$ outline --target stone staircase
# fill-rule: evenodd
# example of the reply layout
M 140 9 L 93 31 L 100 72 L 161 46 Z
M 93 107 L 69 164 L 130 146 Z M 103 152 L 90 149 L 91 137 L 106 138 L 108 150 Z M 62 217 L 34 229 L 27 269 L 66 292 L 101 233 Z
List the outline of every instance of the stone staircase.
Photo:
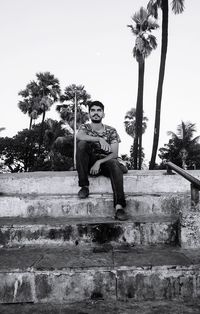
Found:
M 0 181 L 1 194 L 0 199 L 0 303 L 10 304 L 23 303 L 48 303 L 95 302 L 101 300 L 105 302 L 140 301 L 197 300 L 200 294 L 200 253 L 195 249 L 199 239 L 190 237 L 197 237 L 198 231 L 191 235 L 182 217 L 190 213 L 190 184 L 179 175 L 166 175 L 166 171 L 131 171 L 124 176 L 124 182 L 129 220 L 124 222 L 114 220 L 111 185 L 109 179 L 103 177 L 91 178 L 90 197 L 84 201 L 77 198 L 78 186 L 76 172 L 51 172 L 12 174 L 0 174 Z M 200 178 L 200 171 L 190 171 L 195 176 Z

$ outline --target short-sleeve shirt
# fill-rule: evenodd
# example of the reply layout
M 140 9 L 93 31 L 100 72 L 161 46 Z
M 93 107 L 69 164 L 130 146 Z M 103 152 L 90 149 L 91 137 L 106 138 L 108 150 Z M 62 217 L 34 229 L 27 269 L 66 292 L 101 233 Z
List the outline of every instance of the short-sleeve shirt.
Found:
M 86 124 L 82 124 L 79 128 L 79 131 L 84 131 L 84 133 L 90 136 L 97 137 L 101 137 L 105 139 L 108 144 L 119 143 L 121 142 L 121 140 L 115 128 L 112 127 L 107 125 L 103 125 L 104 127 L 104 131 L 101 133 L 94 131 L 89 123 L 84 123 Z M 102 151 L 99 146 L 99 145 L 94 147 L 94 151 L 95 153 L 100 159 L 111 153 L 107 153 L 104 151 Z M 122 161 L 121 157 L 117 157 L 116 159 L 118 160 L 120 164 L 122 164 L 126 167 L 125 163 Z M 127 170 L 127 168 L 125 172 L 129 171 Z
M 105 139 L 108 144 L 119 143 L 121 142 L 121 140 L 115 128 L 112 127 L 107 125 L 102 125 L 104 126 L 104 130 L 102 133 L 96 132 L 96 131 L 92 129 L 91 125 L 88 123 L 84 123 L 86 124 L 82 124 L 79 128 L 79 131 L 84 131 L 84 133 L 90 136 L 97 137 L 101 137 Z
M 105 139 L 108 144 L 119 143 L 121 142 L 121 140 L 115 128 L 112 127 L 107 125 L 103 125 L 104 129 L 103 132 L 99 133 L 92 129 L 91 125 L 88 123 L 84 123 L 86 124 L 83 124 L 79 127 L 79 131 L 82 131 L 87 135 L 95 137 L 101 137 Z M 93 144 L 93 151 L 100 159 L 105 157 L 107 155 L 111 153 L 103 151 L 102 151 L 100 147 L 100 145 L 98 142 Z

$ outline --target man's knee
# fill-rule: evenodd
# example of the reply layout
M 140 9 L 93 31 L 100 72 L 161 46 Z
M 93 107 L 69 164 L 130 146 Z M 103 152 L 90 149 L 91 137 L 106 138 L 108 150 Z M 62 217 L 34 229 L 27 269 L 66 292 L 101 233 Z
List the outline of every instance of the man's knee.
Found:
M 77 142 L 77 151 L 84 151 L 88 150 L 89 146 L 89 143 L 87 141 L 81 140 Z
M 105 162 L 105 166 L 106 166 L 112 169 L 112 168 L 116 169 L 114 168 L 119 168 L 119 162 L 115 159 L 111 159 Z

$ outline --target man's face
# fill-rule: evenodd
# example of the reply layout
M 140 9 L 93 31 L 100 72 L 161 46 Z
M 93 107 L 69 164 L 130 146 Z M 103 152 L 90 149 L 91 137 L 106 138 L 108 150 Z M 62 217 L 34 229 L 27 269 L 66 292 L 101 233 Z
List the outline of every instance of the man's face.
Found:
M 92 106 L 89 112 L 89 114 L 90 118 L 93 123 L 99 123 L 101 122 L 103 117 L 104 117 L 104 112 L 101 107 L 97 106 L 93 105 L 95 106 Z

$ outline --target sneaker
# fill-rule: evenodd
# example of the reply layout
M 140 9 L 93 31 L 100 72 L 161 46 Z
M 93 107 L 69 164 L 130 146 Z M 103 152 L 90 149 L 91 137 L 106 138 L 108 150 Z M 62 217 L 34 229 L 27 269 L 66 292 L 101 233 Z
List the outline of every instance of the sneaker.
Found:
M 82 199 L 87 198 L 89 194 L 89 188 L 85 186 L 81 188 L 78 193 L 78 197 Z
M 128 220 L 128 217 L 123 208 L 119 208 L 121 209 L 117 209 L 115 216 L 115 219 L 118 220 L 123 221 Z

